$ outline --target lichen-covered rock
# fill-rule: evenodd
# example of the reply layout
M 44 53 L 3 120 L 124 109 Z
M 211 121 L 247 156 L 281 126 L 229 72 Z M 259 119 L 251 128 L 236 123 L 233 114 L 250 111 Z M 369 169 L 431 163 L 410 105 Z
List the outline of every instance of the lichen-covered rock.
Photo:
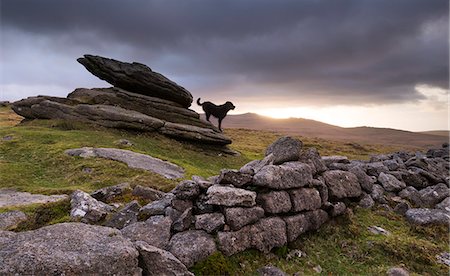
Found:
M 252 175 L 250 174 L 239 172 L 241 171 L 224 169 L 225 170 L 221 170 L 221 171 L 218 181 L 221 184 L 231 184 L 236 187 L 240 188 L 245 186 L 251 182 L 252 180 Z
M 71 198 L 71 208 L 70 215 L 72 220 L 76 221 L 80 221 L 86 223 L 96 223 L 102 220 L 110 213 L 114 210 L 114 208 L 102 202 L 98 201 L 92 197 L 88 194 L 80 190 L 77 190 L 72 193 Z
M 28 217 L 24 212 L 20 211 L 10 211 L 8 212 L 0 213 L 0 230 L 12 230 L 16 228 L 19 224 L 28 220 Z
M 138 241 L 143 241 L 150 245 L 163 249 L 165 249 L 169 242 L 171 235 L 170 231 L 171 229 L 172 220 L 170 218 L 161 216 L 154 216 L 143 222 L 138 222 L 130 225 L 126 227 L 121 230 L 122 234 L 133 242 Z
M 313 178 L 312 171 L 309 165 L 299 162 L 289 162 L 281 165 L 269 165 L 262 168 L 259 172 L 254 175 L 253 180 L 253 184 L 257 186 L 280 190 L 284 189 L 295 188 L 303 187 L 311 184 Z
M 314 210 L 320 208 L 322 204 L 322 201 L 319 192 L 314 188 L 302 188 L 298 189 L 289 190 L 289 194 L 291 199 L 292 205 L 292 210 L 296 212 L 307 210 Z
M 141 207 L 138 202 L 135 200 L 129 203 L 125 206 L 117 213 L 113 215 L 110 219 L 106 221 L 105 226 L 120 229 L 137 222 L 139 210 Z
M 273 164 L 277 165 L 280 164 L 291 161 L 295 161 L 299 160 L 301 148 L 302 148 L 303 144 L 300 140 L 289 137 L 281 137 L 273 143 L 266 149 L 265 156 L 273 154 Z
M 350 160 L 345 156 L 324 156 L 321 158 L 323 162 L 324 162 L 327 167 L 334 163 L 350 164 Z
M 306 217 L 309 222 L 309 229 L 307 230 L 316 230 L 320 228 L 324 223 L 328 221 L 329 218 L 327 212 L 323 211 L 325 210 L 318 209 L 318 210 L 311 211 L 304 213 Z
M 192 208 L 188 208 L 173 222 L 172 226 L 172 230 L 176 232 L 180 232 L 189 229 L 193 219 L 192 212 Z
M 442 183 L 436 185 L 427 187 L 428 188 L 423 189 L 418 192 L 420 198 L 421 204 L 422 202 L 421 207 L 424 207 L 433 208 L 436 204 L 440 202 L 447 197 L 450 196 L 449 189 L 446 184 Z
M 256 204 L 256 194 L 255 192 L 237 188 L 219 185 L 214 185 L 207 189 L 207 194 L 208 200 L 206 203 L 208 204 L 234 207 L 232 206 L 251 207 Z
M 397 192 L 405 188 L 406 186 L 406 184 L 404 182 L 400 181 L 392 175 L 387 173 L 381 172 L 378 177 L 378 180 L 386 191 L 391 192 Z
M 133 244 L 122 236 L 119 230 L 107 227 L 89 225 L 82 223 L 62 223 L 44 227 L 33 231 L 22 232 L 11 235 L 2 235 L 0 239 L 0 275 L 140 275 L 141 270 L 138 266 L 138 253 Z
M 312 186 L 318 190 L 321 198 L 322 200 L 322 204 L 326 204 L 329 200 L 329 195 L 328 188 L 324 182 L 323 178 L 321 177 L 318 179 L 313 179 L 312 184 Z
M 225 219 L 223 214 L 221 213 L 211 213 L 207 214 L 195 215 L 195 228 L 199 230 L 204 230 L 208 233 L 212 233 L 216 232 L 221 229 L 224 225 L 225 223 Z
M 175 275 L 191 276 L 195 275 L 188 271 L 185 265 L 179 260 L 169 252 L 153 246 L 149 245 L 142 241 L 137 241 L 135 244 L 139 254 L 140 265 L 143 270 L 143 275 L 152 275 L 156 276 L 163 275 Z
M 243 251 L 247 249 L 251 248 L 252 244 L 251 233 L 250 231 L 251 227 L 250 225 L 246 226 L 239 230 L 234 232 L 218 232 L 217 238 L 218 242 L 218 246 L 220 251 L 227 256 L 231 256 L 232 255 Z
M 333 204 L 331 204 L 331 209 L 330 207 L 329 214 L 333 217 L 335 217 L 344 214 L 346 210 L 346 205 L 342 202 L 337 202 Z
M 120 196 L 126 193 L 130 193 L 132 191 L 129 183 L 123 183 L 116 185 L 102 188 L 102 189 L 97 190 L 90 194 L 92 197 L 103 202 L 109 203 L 110 202 L 119 196 Z
M 170 192 L 174 194 L 176 198 L 181 199 L 187 199 L 191 200 L 196 198 L 200 193 L 200 189 L 199 184 L 193 181 L 188 180 L 184 181 L 183 181 L 174 188 L 174 189 Z
M 184 264 L 188 268 L 192 266 L 197 262 L 205 259 L 212 254 L 217 251 L 215 242 L 213 237 L 205 232 L 201 230 L 192 230 L 188 231 L 182 232 L 176 234 L 172 237 L 168 246 L 168 251 L 170 252 Z
M 165 193 L 155 189 L 149 187 L 145 187 L 140 185 L 136 185 L 132 192 L 132 195 L 135 196 L 140 197 L 147 200 L 153 201 L 161 199 L 164 195 Z
M 283 219 L 276 217 L 269 218 L 265 218 L 260 220 L 256 223 L 250 228 L 250 234 L 252 242 L 252 246 L 262 252 L 267 253 L 274 247 L 281 247 L 287 243 L 286 224 Z
M 367 163 L 366 166 L 366 172 L 369 176 L 373 176 L 378 177 L 382 172 L 384 173 L 388 173 L 389 171 L 389 169 L 381 162 L 374 162 L 372 163 Z
M 305 214 L 299 214 L 295 215 L 286 217 L 283 218 L 286 223 L 286 228 L 288 241 L 291 242 L 297 239 L 300 235 L 304 233 L 310 229 L 310 224 Z
M 323 173 L 323 172 L 327 170 L 327 167 L 321 157 L 317 149 L 313 148 L 309 148 L 307 149 L 302 151 L 299 158 L 299 161 L 308 164 L 312 169 L 312 171 L 314 175 Z
M 268 165 L 273 165 L 273 161 L 274 159 L 273 154 L 270 154 L 261 160 L 255 160 L 251 161 L 243 166 L 244 167 L 241 167 L 239 171 L 243 173 L 253 175 L 260 171 L 262 168 Z
M 436 209 L 440 209 L 445 211 L 449 213 L 450 213 L 450 197 L 445 198 L 442 202 L 441 202 L 435 206 Z
M 351 168 L 348 171 L 354 174 L 358 179 L 358 181 L 361 187 L 365 192 L 370 193 L 372 192 L 374 183 L 371 177 L 366 174 L 362 166 L 355 166 Z
M 284 191 L 269 191 L 271 192 L 258 194 L 257 199 L 257 203 L 261 205 L 265 212 L 272 214 L 285 213 L 290 211 L 292 207 L 291 200 L 288 192 Z
M 160 215 L 164 215 L 166 211 L 165 209 L 170 206 L 175 196 L 171 193 L 167 193 L 160 199 L 156 201 L 150 203 L 141 208 L 139 212 L 139 218 L 141 218 L 145 219 L 151 216 Z
M 333 170 L 331 171 L 327 171 L 323 173 L 323 177 L 328 188 L 329 194 L 331 198 L 341 199 L 351 197 L 357 197 L 361 195 L 361 188 L 357 178 L 354 174 L 346 171 Z
M 450 214 L 442 210 L 438 209 L 415 208 L 413 208 L 408 210 L 405 214 L 406 219 L 412 224 L 417 225 L 428 225 L 432 224 L 449 225 L 450 221 Z
M 369 209 L 373 207 L 375 203 L 371 196 L 369 194 L 365 194 L 361 199 L 358 205 L 359 206 L 362 208 L 367 209 Z
M 260 207 L 243 208 L 241 207 L 235 207 L 233 208 L 225 208 L 225 215 L 226 223 L 230 226 L 232 230 L 238 230 L 244 226 L 253 223 L 257 221 L 264 216 L 264 210 Z

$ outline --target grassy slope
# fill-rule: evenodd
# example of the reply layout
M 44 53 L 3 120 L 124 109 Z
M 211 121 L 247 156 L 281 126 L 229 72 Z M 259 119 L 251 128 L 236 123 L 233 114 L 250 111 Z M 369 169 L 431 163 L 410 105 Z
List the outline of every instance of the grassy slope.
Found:
M 281 135 L 275 132 L 238 129 L 227 129 L 225 133 L 233 139 L 232 148 L 241 152 L 241 156 L 224 156 L 210 149 L 172 140 L 156 134 L 139 134 L 59 121 L 37 121 L 15 126 L 20 119 L 7 108 L 0 108 L 0 188 L 10 187 L 25 191 L 51 194 L 64 192 L 68 193 L 78 188 L 89 192 L 101 187 L 112 185 L 125 181 L 153 187 L 167 191 L 176 185 L 177 181 L 170 181 L 151 173 L 130 169 L 125 165 L 117 162 L 100 159 L 85 159 L 66 156 L 63 151 L 70 148 L 87 146 L 102 147 L 117 147 L 115 141 L 122 139 L 129 139 L 135 145 L 127 149 L 151 155 L 183 166 L 186 170 L 186 179 L 194 175 L 210 176 L 218 174 L 221 168 L 238 168 L 250 160 L 262 158 L 265 148 Z M 289 273 L 300 272 L 306 274 L 314 274 L 313 267 L 320 264 L 325 274 L 382 274 L 392 265 L 403 265 L 411 271 L 423 274 L 438 275 L 446 272 L 446 268 L 434 261 L 434 255 L 448 249 L 448 231 L 444 228 L 436 228 L 428 229 L 411 227 L 403 218 L 380 212 L 370 212 L 357 209 L 354 215 L 349 215 L 327 225 L 318 232 L 308 234 L 286 247 L 275 250 L 273 254 L 264 254 L 251 250 L 227 258 L 219 253 L 192 268 L 198 274 L 229 274 L 234 275 L 253 274 L 256 268 L 272 263 Z M 300 137 L 306 147 L 317 147 L 322 155 L 345 155 L 351 158 L 368 159 L 370 154 L 390 152 L 405 148 L 400 146 L 387 146 L 359 144 L 348 142 L 335 142 L 326 140 Z M 68 220 L 68 201 L 63 203 L 0 210 L 22 209 L 33 218 L 28 225 L 22 225 L 19 230 L 31 229 L 45 225 Z M 393 233 L 391 237 L 375 236 L 368 233 L 365 229 L 371 225 L 381 226 Z M 285 254 L 294 249 L 300 249 L 308 255 L 299 259 L 287 260 Z M 82 172 L 84 167 L 93 169 L 91 173 Z M 6 136 L 12 136 L 12 140 L 2 140 Z

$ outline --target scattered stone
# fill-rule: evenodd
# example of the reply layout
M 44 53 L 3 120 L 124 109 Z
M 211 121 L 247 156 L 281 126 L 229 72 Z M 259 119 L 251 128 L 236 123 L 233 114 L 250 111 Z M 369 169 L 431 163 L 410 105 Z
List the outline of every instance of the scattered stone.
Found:
M 12 141 L 14 137 L 12 135 L 8 135 L 6 136 L 5 136 L 1 139 L 4 141 Z
M 115 146 L 116 145 L 126 147 L 130 147 L 134 145 L 133 143 L 126 139 L 120 139 L 116 141 L 114 141 Z
M 256 273 L 257 272 L 259 276 L 287 276 L 287 274 L 285 273 L 280 269 L 276 267 L 270 265 L 257 269 Z
M 208 233 L 214 233 L 218 231 L 223 227 L 225 223 L 225 219 L 223 214 L 221 213 L 212 213 L 208 214 L 203 214 L 195 216 L 195 228 L 199 230 L 204 230 Z
M 174 195 L 171 193 L 166 193 L 162 198 L 156 201 L 150 203 L 141 208 L 139 212 L 139 218 L 147 219 L 148 217 L 158 215 L 164 215 L 166 211 L 165 209 L 171 205 L 173 198 L 174 200 Z
M 140 275 L 141 270 L 138 266 L 138 252 L 132 243 L 124 238 L 118 230 L 111 228 L 80 223 L 60 223 L 31 231 L 16 233 L 12 235 L 3 235 L 0 239 L 0 275 L 7 275 L 124 275 Z
M 437 262 L 440 263 L 444 264 L 450 267 L 450 253 L 448 252 L 443 252 L 443 253 L 436 255 Z
M 49 196 L 37 194 L 33 194 L 26 192 L 18 192 L 12 189 L 0 189 L 0 208 L 7 207 L 17 206 L 21 206 L 33 204 L 41 204 L 53 202 L 57 202 L 65 200 L 69 198 L 67 195 L 53 195 Z
M 318 266 L 313 267 L 313 270 L 317 273 L 321 273 L 322 271 L 322 269 L 320 265 L 316 265 Z
M 136 185 L 132 192 L 132 195 L 135 196 L 143 198 L 143 199 L 153 201 L 161 199 L 164 195 L 165 193 L 155 189 L 149 187 L 145 187 L 140 185 Z
M 379 175 L 378 180 L 386 191 L 391 192 L 397 192 L 405 188 L 406 186 L 406 184 L 404 182 L 400 181 L 396 178 L 393 175 L 382 172 Z
M 305 253 L 298 249 L 296 249 L 291 251 L 287 254 L 286 259 L 287 260 L 289 261 L 297 259 L 304 257 L 306 257 L 306 253 Z
M 113 215 L 110 219 L 106 221 L 105 226 L 120 229 L 137 222 L 139 210 L 141 207 L 138 202 L 135 200 L 130 202 L 126 205 L 117 213 Z
M 258 194 L 257 199 L 257 203 L 261 205 L 265 212 L 272 214 L 285 213 L 290 211 L 292 207 L 291 201 L 288 192 L 284 191 L 270 191 L 272 192 L 262 194 Z
M 238 230 L 244 226 L 253 223 L 257 221 L 264 216 L 264 209 L 260 207 L 245 208 L 237 207 L 232 208 L 225 208 L 225 212 L 224 212 L 227 225 L 229 225 L 232 230 Z
M 165 249 L 169 242 L 171 235 L 170 231 L 171 229 L 172 220 L 170 218 L 161 216 L 154 216 L 143 222 L 138 222 L 130 225 L 126 227 L 121 230 L 122 235 L 134 242 L 139 241 L 143 241 L 150 245 L 163 249 Z
M 218 180 L 220 184 L 231 184 L 236 187 L 240 188 L 245 186 L 251 182 L 252 180 L 252 175 L 250 174 L 243 173 L 239 171 L 235 170 L 231 170 L 225 169 L 226 170 L 221 170 L 221 173 Z
M 286 162 L 299 160 L 300 154 L 303 144 L 300 140 L 289 137 L 281 137 L 273 143 L 266 148 L 265 157 L 273 153 L 273 164 L 278 165 Z
M 152 275 L 156 276 L 161 275 L 187 275 L 191 276 L 195 275 L 188 271 L 185 265 L 179 260 L 169 252 L 153 246 L 149 245 L 142 241 L 137 241 L 135 244 L 139 252 L 140 267 L 143 269 L 143 275 Z
M 171 239 L 167 248 L 169 252 L 170 252 L 184 264 L 188 268 L 192 266 L 197 262 L 205 259 L 216 251 L 216 245 L 212 236 L 201 230 L 191 230 L 189 231 L 181 232 L 174 235 Z
M 131 187 L 129 183 L 123 183 L 116 185 L 102 188 L 102 189 L 97 190 L 90 194 L 92 197 L 98 200 L 103 202 L 108 203 L 112 201 L 116 198 L 132 191 Z
M 238 188 L 231 187 L 218 185 L 213 185 L 207 190 L 207 194 L 208 200 L 206 203 L 208 204 L 233 207 L 235 206 L 248 207 L 253 207 L 256 203 L 256 192 L 246 190 Z
M 79 156 L 84 158 L 91 157 L 96 157 L 114 160 L 127 164 L 130 168 L 146 170 L 163 176 L 169 179 L 176 179 L 184 177 L 184 169 L 174 164 L 143 154 L 121 149 L 109 148 L 92 148 L 87 147 L 83 148 L 66 150 L 65 153 L 71 156 Z
M 257 186 L 266 187 L 272 189 L 282 189 L 297 188 L 306 186 L 311 184 L 313 178 L 312 174 L 312 170 L 309 165 L 299 162 L 288 162 L 278 166 L 274 165 L 269 165 L 262 168 L 259 172 L 254 175 L 253 180 L 253 184 Z
M 19 224 L 28 220 L 28 218 L 26 214 L 21 211 L 10 211 L 8 212 L 0 213 L 0 230 L 14 230 Z
M 388 231 L 380 227 L 376 226 L 372 226 L 368 227 L 368 230 L 372 233 L 376 235 L 381 235 L 388 236 L 392 234 Z
M 442 183 L 436 185 L 428 187 L 419 191 L 420 200 L 422 204 L 421 207 L 430 207 L 432 208 L 437 204 L 450 195 L 449 191 L 450 191 L 446 184 Z
M 356 176 L 352 173 L 346 171 L 332 170 L 330 171 L 326 171 L 323 175 L 326 184 L 328 188 L 330 197 L 334 198 L 341 199 L 349 197 L 357 197 L 361 195 L 361 187 Z
M 264 218 L 260 220 L 252 226 L 250 230 L 250 234 L 252 242 L 252 246 L 262 252 L 267 253 L 274 247 L 281 247 L 287 243 L 286 224 L 281 218 L 275 217 L 269 218 Z
M 387 271 L 387 275 L 390 276 L 408 276 L 410 275 L 409 272 L 404 269 L 400 267 L 392 267 Z
M 93 169 L 88 167 L 84 167 L 83 169 L 82 167 L 82 172 L 86 174 L 91 174 L 94 170 Z
M 370 195 L 367 194 L 363 196 L 358 205 L 362 208 L 366 209 L 370 209 L 374 206 L 375 202 L 374 201 Z
M 200 189 L 199 184 L 193 181 L 185 180 L 187 181 L 183 181 L 179 184 L 171 191 L 175 196 L 176 198 L 181 199 L 187 199 L 191 200 L 196 198 L 200 193 Z
M 72 193 L 71 198 L 71 208 L 70 215 L 72 220 L 76 221 L 80 221 L 86 223 L 94 224 L 102 220 L 110 213 L 115 210 L 114 208 L 102 202 L 98 201 L 92 197 L 88 194 L 80 190 L 77 190 Z
M 412 208 L 407 211 L 405 215 L 407 220 L 412 224 L 417 225 L 426 225 L 435 224 L 448 225 L 450 221 L 450 215 L 446 212 L 439 209 Z
M 172 230 L 176 232 L 181 232 L 186 230 L 189 229 L 193 219 L 192 212 L 192 208 L 188 208 L 180 215 L 178 219 L 173 222 L 172 226 Z
M 450 197 L 445 198 L 441 203 L 440 203 L 435 206 L 436 209 L 440 209 L 450 213 Z
M 314 188 L 301 188 L 299 189 L 289 190 L 289 194 L 291 199 L 292 205 L 292 211 L 299 212 L 305 210 L 314 210 L 320 208 L 322 204 L 322 201 L 319 192 Z

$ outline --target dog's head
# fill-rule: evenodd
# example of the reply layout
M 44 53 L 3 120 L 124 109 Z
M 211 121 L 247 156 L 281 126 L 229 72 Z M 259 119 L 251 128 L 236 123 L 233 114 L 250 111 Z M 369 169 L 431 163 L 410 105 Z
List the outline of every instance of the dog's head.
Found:
M 225 106 L 226 106 L 228 110 L 234 110 L 235 108 L 235 106 L 229 101 L 228 100 L 225 104 Z

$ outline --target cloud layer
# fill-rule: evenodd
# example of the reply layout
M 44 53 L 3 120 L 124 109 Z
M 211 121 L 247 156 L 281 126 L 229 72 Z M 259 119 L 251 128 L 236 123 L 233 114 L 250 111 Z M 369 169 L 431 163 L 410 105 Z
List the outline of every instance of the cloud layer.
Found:
M 361 104 L 366 105 L 420 101 L 424 96 L 415 89 L 417 84 L 448 89 L 448 1 L 398 0 L 348 0 L 344 1 L 254 0 L 210 1 L 205 0 L 175 1 L 159 0 L 151 1 L 133 0 L 129 1 L 107 0 L 3 0 L 1 4 L 2 58 L 2 87 L 29 86 L 67 87 L 71 89 L 81 86 L 106 86 L 76 63 L 75 59 L 85 53 L 104 55 L 125 61 L 139 61 L 164 74 L 189 90 L 196 96 L 215 100 L 236 99 L 258 102 L 265 102 L 325 105 L 336 104 Z M 68 94 L 69 90 L 54 93 Z

